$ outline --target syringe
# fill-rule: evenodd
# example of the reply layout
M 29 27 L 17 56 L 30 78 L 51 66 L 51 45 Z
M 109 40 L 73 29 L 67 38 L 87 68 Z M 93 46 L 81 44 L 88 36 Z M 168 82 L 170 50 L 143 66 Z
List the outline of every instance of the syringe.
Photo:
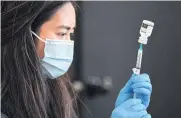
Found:
M 151 36 L 152 31 L 154 26 L 154 23 L 150 21 L 146 20 L 143 20 L 143 22 L 141 26 L 140 32 L 141 36 L 139 38 L 138 42 L 140 43 L 140 47 L 139 47 L 137 56 L 136 67 L 132 69 L 134 74 L 137 75 L 141 74 L 140 73 L 142 60 L 143 52 L 143 44 L 145 44 L 146 46 L 148 39 L 148 37 Z M 136 96 L 136 94 L 134 94 L 134 99 Z
M 140 46 L 138 50 L 137 59 L 136 64 L 136 68 L 133 68 L 133 70 L 134 74 L 139 75 L 140 73 L 142 60 L 143 50 L 143 46 L 141 43 Z

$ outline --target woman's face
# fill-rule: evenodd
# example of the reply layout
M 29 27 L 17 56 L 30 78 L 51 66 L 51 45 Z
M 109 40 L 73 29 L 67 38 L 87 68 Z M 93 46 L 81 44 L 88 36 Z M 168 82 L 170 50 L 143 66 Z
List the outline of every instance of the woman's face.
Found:
M 71 36 L 74 31 L 76 23 L 76 17 L 75 10 L 72 4 L 70 2 L 65 4 L 56 11 L 50 19 L 43 24 L 42 25 L 39 30 L 39 35 L 42 39 L 46 40 L 46 38 L 51 39 L 55 39 L 60 40 L 64 39 L 65 40 L 71 40 Z M 38 54 L 40 58 L 43 58 L 44 56 L 44 51 L 45 43 L 38 39 L 36 41 L 36 49 Z

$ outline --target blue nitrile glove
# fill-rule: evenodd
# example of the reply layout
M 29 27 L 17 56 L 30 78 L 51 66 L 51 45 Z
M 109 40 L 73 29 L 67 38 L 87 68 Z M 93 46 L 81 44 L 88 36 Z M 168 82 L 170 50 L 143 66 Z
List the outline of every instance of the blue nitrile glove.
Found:
M 134 97 L 133 96 L 134 92 L 136 93 L 136 98 L 138 98 L 142 100 L 142 103 L 145 105 L 146 109 L 149 105 L 152 89 L 152 86 L 150 82 L 149 76 L 147 74 L 143 74 L 137 75 L 133 74 L 129 81 L 126 84 L 122 89 L 119 94 L 118 99 L 117 97 L 116 103 L 122 104 L 123 103 L 129 99 Z
M 147 117 L 151 115 L 147 114 L 146 107 L 141 103 L 143 102 L 139 99 L 133 98 L 131 99 L 130 99 L 121 104 L 117 103 L 116 106 L 117 106 L 113 111 L 111 115 L 111 118 L 149 118 L 151 117 Z
M 144 104 L 146 108 L 149 106 L 151 96 L 152 88 L 152 87 L 149 76 L 147 75 L 149 74 L 140 74 L 142 75 L 138 75 L 134 76 L 131 80 L 132 82 L 132 86 L 131 86 L 133 90 L 133 91 L 136 95 L 136 99 L 137 98 L 141 99 L 143 104 Z
M 144 115 L 146 116 L 140 117 L 143 118 L 151 118 L 151 115 L 149 114 Z

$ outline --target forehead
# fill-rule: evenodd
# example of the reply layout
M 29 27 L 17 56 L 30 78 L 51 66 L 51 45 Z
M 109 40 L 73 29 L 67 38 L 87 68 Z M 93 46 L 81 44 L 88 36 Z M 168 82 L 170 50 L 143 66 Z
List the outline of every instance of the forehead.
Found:
M 73 6 L 69 1 L 68 3 L 66 3 L 61 7 L 57 10 L 51 18 L 50 20 L 56 24 L 59 25 L 64 25 L 72 27 L 75 27 L 76 23 L 76 15 L 75 10 Z

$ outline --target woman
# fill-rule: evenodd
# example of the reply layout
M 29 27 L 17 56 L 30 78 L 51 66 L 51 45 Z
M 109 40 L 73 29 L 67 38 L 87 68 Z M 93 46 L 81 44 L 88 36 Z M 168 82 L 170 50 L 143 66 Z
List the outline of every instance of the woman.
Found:
M 1 7 L 2 15 L 2 33 L 1 31 L 2 37 L 1 43 L 2 49 L 2 85 L 1 112 L 6 117 L 13 118 L 11 117 L 20 118 L 76 118 L 74 107 L 76 107 L 76 100 L 67 73 L 66 73 L 72 62 L 73 58 L 73 53 L 74 43 L 71 39 L 71 36 L 74 32 L 76 25 L 76 6 L 75 2 L 66 1 L 48 2 L 49 1 L 33 2 L 28 1 L 24 2 L 1 2 L 2 8 Z M 149 104 L 151 89 L 150 78 L 145 74 L 141 75 L 132 77 L 126 85 L 121 91 L 116 102 L 116 106 L 112 113 L 112 118 L 122 118 L 126 117 L 141 118 L 147 118 L 151 116 L 145 111 Z M 132 99 L 133 92 L 137 94 L 137 99 Z

